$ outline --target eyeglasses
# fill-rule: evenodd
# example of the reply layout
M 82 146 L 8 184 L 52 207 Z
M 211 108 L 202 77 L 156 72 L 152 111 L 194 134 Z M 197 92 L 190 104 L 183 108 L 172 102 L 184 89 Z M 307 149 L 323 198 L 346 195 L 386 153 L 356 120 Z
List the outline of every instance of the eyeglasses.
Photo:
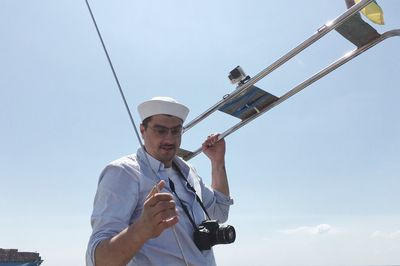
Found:
M 183 129 L 182 125 L 170 128 L 159 125 L 154 125 L 156 126 L 149 126 L 147 127 L 151 128 L 158 137 L 166 137 L 170 131 L 173 137 L 178 137 L 182 135 Z

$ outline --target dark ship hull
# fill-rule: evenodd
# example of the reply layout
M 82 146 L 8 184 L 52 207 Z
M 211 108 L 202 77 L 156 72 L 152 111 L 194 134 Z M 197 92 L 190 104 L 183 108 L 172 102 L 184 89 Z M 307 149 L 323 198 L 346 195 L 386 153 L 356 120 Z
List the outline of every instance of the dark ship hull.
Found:
M 39 266 L 42 262 L 43 261 L 39 261 L 35 262 L 0 262 L 0 266 Z
M 0 266 L 39 266 L 43 261 L 40 256 L 39 253 L 33 252 L 20 252 L 19 253 L 17 249 L 4 249 L 0 248 Z

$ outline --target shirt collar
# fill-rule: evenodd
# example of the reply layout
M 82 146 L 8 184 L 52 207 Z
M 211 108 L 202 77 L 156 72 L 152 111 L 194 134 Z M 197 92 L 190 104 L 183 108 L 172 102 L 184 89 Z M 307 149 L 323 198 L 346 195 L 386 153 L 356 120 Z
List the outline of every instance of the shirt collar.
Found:
M 148 160 L 150 164 L 150 168 L 157 173 L 165 168 L 165 165 L 161 162 L 156 159 L 148 153 L 145 151 L 143 147 L 139 147 L 137 151 L 137 155 L 140 160 L 147 165 L 147 160 L 145 156 L 147 155 Z M 177 155 L 173 160 L 181 170 L 186 177 L 189 172 L 189 168 L 185 162 L 180 158 Z
M 140 160 L 146 165 L 150 166 L 151 169 L 157 173 L 161 170 L 165 168 L 164 164 L 156 159 L 151 155 L 145 151 L 143 147 L 139 147 L 137 151 L 137 154 Z M 146 155 L 148 159 L 148 161 L 147 162 Z M 149 163 L 150 165 L 147 164 Z

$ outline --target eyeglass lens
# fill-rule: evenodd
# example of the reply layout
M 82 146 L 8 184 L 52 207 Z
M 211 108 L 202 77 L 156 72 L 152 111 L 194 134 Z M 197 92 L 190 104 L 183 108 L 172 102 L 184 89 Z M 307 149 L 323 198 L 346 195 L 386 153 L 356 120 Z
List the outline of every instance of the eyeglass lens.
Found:
M 168 135 L 168 132 L 172 132 L 170 133 L 174 136 L 180 136 L 182 133 L 182 126 L 179 126 L 170 128 L 158 125 L 154 125 L 156 126 L 151 127 L 155 133 L 161 137 L 164 137 Z

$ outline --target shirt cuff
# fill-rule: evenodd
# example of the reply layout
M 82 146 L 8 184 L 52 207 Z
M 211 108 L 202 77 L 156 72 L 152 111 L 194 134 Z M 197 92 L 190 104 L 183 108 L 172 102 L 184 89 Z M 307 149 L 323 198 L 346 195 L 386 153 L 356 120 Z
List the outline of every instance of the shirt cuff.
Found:
M 226 195 L 216 190 L 213 190 L 216 198 L 216 202 L 219 204 L 228 205 L 233 205 L 234 201 L 233 200 L 230 196 L 226 196 Z

